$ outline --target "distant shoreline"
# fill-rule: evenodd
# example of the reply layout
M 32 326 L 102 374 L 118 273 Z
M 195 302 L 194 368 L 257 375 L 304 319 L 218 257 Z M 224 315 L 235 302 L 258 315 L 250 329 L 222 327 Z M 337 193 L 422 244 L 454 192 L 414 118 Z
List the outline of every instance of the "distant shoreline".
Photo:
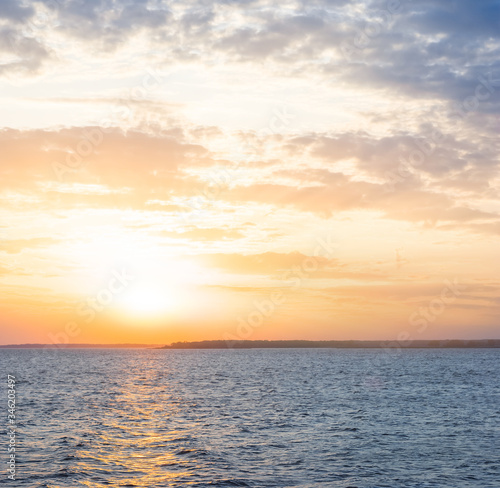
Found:
M 292 348 L 325 348 L 332 349 L 361 348 L 365 349 L 408 348 L 500 348 L 500 339 L 486 339 L 484 340 L 418 340 L 401 343 L 394 341 L 360 341 L 356 340 L 338 341 L 334 340 L 328 341 L 290 340 L 273 341 L 245 340 L 225 341 L 221 340 L 211 341 L 187 342 L 177 342 L 170 345 L 164 346 L 160 349 L 245 349 Z
M 336 341 L 283 340 L 254 340 L 228 341 L 220 340 L 181 342 L 176 342 L 169 345 L 153 344 L 38 344 L 34 343 L 24 344 L 0 345 L 0 349 L 161 349 L 166 350 L 201 349 L 308 349 L 316 348 L 329 349 L 410 349 L 425 348 L 430 349 L 469 348 L 500 348 L 500 339 L 468 340 L 461 340 L 452 339 L 448 340 L 418 340 L 399 343 L 395 341 L 364 341 L 358 340 Z

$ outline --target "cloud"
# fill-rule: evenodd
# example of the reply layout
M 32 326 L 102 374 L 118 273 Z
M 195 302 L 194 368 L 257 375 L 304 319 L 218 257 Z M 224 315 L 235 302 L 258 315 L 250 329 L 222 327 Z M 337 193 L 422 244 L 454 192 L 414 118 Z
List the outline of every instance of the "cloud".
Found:
M 51 53 L 43 44 L 33 37 L 28 37 L 24 35 L 17 29 L 4 26 L 0 28 L 0 53 L 4 55 L 8 60 L 0 65 L 0 75 L 20 74 L 29 75 L 34 75 L 40 71 L 44 63 L 51 57 Z
M 500 24 L 500 3 L 496 0 L 483 0 L 480 5 L 464 0 L 451 0 L 445 3 L 435 0 L 425 0 L 413 5 L 413 11 L 408 20 L 411 25 L 420 32 L 428 34 L 435 34 L 454 35 L 461 39 L 475 40 L 494 38 L 498 38 L 500 34 L 499 30 Z
M 142 30 L 148 30 L 150 34 L 160 27 L 165 27 L 170 17 L 170 11 L 165 3 L 159 5 L 157 1 L 141 0 L 89 0 L 84 2 L 77 0 L 40 0 L 51 9 L 56 18 L 56 29 L 60 31 L 69 37 L 84 40 L 89 44 L 98 43 L 105 51 L 114 50 L 123 44 L 129 41 L 131 37 Z
M 57 239 L 45 237 L 38 237 L 40 238 L 20 239 L 0 240 L 0 251 L 2 251 L 11 254 L 16 254 L 21 253 L 24 249 L 45 248 L 52 245 L 61 242 Z
M 160 137 L 136 131 L 125 132 L 117 128 L 106 129 L 99 127 L 84 127 L 63 129 L 58 131 L 43 130 L 23 131 L 11 129 L 0 131 L 0 140 L 3 150 L 2 158 L 5 163 L 0 169 L 1 177 L 0 188 L 6 189 L 21 188 L 29 188 L 38 183 L 56 182 L 61 183 L 77 182 L 107 185 L 112 189 L 122 189 L 126 187 L 149 194 L 153 194 L 153 190 L 170 189 L 175 182 L 180 169 L 186 166 L 202 166 L 207 163 L 208 151 L 200 145 L 192 144 L 171 136 Z
M 180 239 L 184 239 L 196 241 L 212 241 L 233 240 L 242 238 L 244 236 L 239 230 L 233 229 L 205 228 L 192 228 L 182 232 L 166 231 L 160 231 L 158 235 L 165 237 Z
M 24 22 L 29 19 L 34 15 L 34 8 L 31 6 L 22 5 L 20 1 L 16 0 L 3 0 L 0 4 L 0 19 L 5 19 L 11 22 Z
M 249 170 L 245 165 L 221 159 L 202 145 L 186 138 L 184 131 L 173 129 L 157 135 L 134 130 L 126 132 L 116 128 L 104 130 L 98 127 L 62 129 L 58 131 L 38 130 L 29 131 L 5 130 L 0 132 L 4 164 L 0 169 L 0 189 L 6 196 L 9 191 L 28 192 L 37 196 L 40 205 L 50 208 L 127 208 L 145 211 L 182 212 L 226 201 L 225 213 L 250 203 L 313 213 L 325 218 L 345 211 L 360 210 L 378 213 L 380 217 L 434 226 L 471 223 L 484 224 L 474 228 L 488 230 L 500 217 L 495 211 L 483 209 L 478 203 L 485 198 L 498 198 L 493 182 L 498 176 L 498 160 L 494 150 L 486 145 L 476 145 L 447 136 L 433 155 L 403 173 L 399 171 L 401 158 L 418 146 L 415 141 L 426 143 L 425 130 L 416 138 L 404 133 L 378 138 L 363 133 L 310 134 L 306 137 L 282 138 L 271 161 Z M 236 232 L 192 229 L 185 232 L 184 238 L 204 240 L 242 237 Z M 223 186 L 217 185 L 210 178 L 219 168 L 221 161 L 235 173 Z M 293 155 L 286 165 L 281 163 L 281 155 Z M 345 160 L 350 160 L 350 167 L 337 166 Z M 246 177 L 238 179 L 238 171 L 243 172 Z M 189 201 L 194 198 L 198 202 L 194 207 Z M 457 197 L 457 191 L 466 196 Z
M 52 30 L 70 40 L 79 40 L 80 55 L 104 59 L 109 53 L 129 45 L 137 35 L 143 34 L 147 48 L 154 52 L 154 62 L 170 67 L 175 64 L 195 60 L 208 66 L 221 61 L 228 66 L 234 63 L 244 62 L 261 66 L 264 70 L 286 76 L 314 75 L 318 84 L 338 87 L 355 86 L 371 90 L 375 89 L 405 97 L 458 102 L 474 94 L 480 76 L 500 75 L 500 6 L 496 0 L 486 0 L 478 4 L 464 0 L 409 2 L 405 1 L 388 3 L 384 0 L 358 2 L 336 1 L 299 2 L 286 10 L 268 1 L 256 2 L 198 1 L 172 2 L 152 0 L 42 0 L 27 7 L 9 0 L 0 6 L 0 16 L 25 27 L 38 14 Z M 49 45 L 62 60 L 67 56 L 60 44 L 47 40 L 50 36 L 41 33 L 36 37 L 17 39 L 13 53 L 26 61 L 24 71 L 28 74 L 38 71 L 48 57 Z M 500 112 L 500 104 L 493 106 L 482 103 L 477 110 Z
M 357 36 L 351 42 L 351 47 L 355 47 L 357 38 L 359 48 L 353 50 L 349 65 L 344 68 L 333 65 L 328 66 L 327 72 L 337 72 L 342 79 L 359 86 L 370 87 L 405 96 L 461 102 L 467 97 L 473 95 L 481 75 L 486 76 L 489 72 L 500 73 L 498 57 L 500 50 L 500 4 L 495 0 L 489 0 L 480 4 L 459 0 L 450 1 L 445 3 L 433 0 L 421 2 L 401 2 L 397 14 L 391 16 L 391 23 L 376 23 L 377 13 L 387 12 L 386 2 L 371 2 L 373 16 L 360 23 Z M 377 27 L 370 36 L 370 25 Z M 486 108 L 484 103 L 478 110 Z
M 301 266 L 310 259 L 314 259 L 318 268 L 324 268 L 331 265 L 334 265 L 334 261 L 321 256 L 311 257 L 296 251 L 289 253 L 284 253 L 268 252 L 250 255 L 246 255 L 235 253 L 229 253 L 207 254 L 195 256 L 195 259 L 205 265 L 222 269 L 227 272 L 241 274 L 260 274 L 277 275 Z
M 429 223 L 434 224 L 440 221 L 456 221 L 465 222 L 473 220 L 499 220 L 500 216 L 496 213 L 483 211 L 463 206 L 457 205 L 454 200 L 443 194 L 408 188 L 404 188 L 394 192 L 387 192 L 382 185 L 363 182 L 351 181 L 343 174 L 337 182 L 321 185 L 308 186 L 300 188 L 292 186 L 265 184 L 258 184 L 237 188 L 227 193 L 232 202 L 254 202 L 271 204 L 278 207 L 288 206 L 303 211 L 316 213 L 324 217 L 328 217 L 335 213 L 352 210 L 363 210 L 381 212 L 388 218 L 413 222 Z

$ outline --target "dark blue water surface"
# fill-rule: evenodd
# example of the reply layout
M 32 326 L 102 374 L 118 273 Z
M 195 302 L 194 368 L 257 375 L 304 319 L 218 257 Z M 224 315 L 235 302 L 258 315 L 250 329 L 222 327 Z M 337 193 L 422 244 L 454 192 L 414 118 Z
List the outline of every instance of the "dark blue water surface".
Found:
M 274 350 L 55 350 L 0 350 L 3 407 L 2 436 L 7 447 L 7 373 L 16 375 L 17 425 L 16 482 L 7 479 L 7 449 L 1 448 L 2 474 L 0 484 L 33 487 L 247 487 L 292 487 L 425 488 L 500 487 L 500 350 L 415 349 L 389 355 L 381 350 Z

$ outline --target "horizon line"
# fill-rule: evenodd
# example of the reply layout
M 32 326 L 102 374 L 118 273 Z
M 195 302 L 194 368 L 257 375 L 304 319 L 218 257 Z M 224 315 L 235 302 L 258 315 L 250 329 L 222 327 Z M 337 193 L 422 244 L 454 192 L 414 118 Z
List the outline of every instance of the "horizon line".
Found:
M 1 344 L 0 349 L 76 349 L 80 348 L 91 349 L 123 349 L 127 348 L 134 349 L 225 349 L 238 348 L 242 349 L 257 348 L 292 348 L 375 348 L 379 349 L 386 348 L 444 348 L 448 347 L 472 348 L 478 345 L 489 348 L 500 348 L 500 339 L 489 338 L 485 339 L 422 339 L 407 341 L 397 341 L 393 339 L 375 340 L 354 339 L 340 340 L 279 339 L 245 340 L 226 340 L 222 339 L 191 341 L 178 341 L 167 344 L 161 343 L 45 343 Z

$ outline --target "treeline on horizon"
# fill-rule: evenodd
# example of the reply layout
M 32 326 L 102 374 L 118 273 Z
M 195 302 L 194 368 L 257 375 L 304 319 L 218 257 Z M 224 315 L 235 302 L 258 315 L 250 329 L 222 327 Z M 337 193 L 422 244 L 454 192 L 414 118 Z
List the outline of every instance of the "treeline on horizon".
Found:
M 402 343 L 387 341 L 372 341 L 350 340 L 339 341 L 335 340 L 325 341 L 291 340 L 213 340 L 186 342 L 175 342 L 169 345 L 163 347 L 160 349 L 225 349 L 229 348 L 240 349 L 267 348 L 397 348 L 500 348 L 500 339 L 487 339 L 483 340 L 419 340 L 409 341 Z

